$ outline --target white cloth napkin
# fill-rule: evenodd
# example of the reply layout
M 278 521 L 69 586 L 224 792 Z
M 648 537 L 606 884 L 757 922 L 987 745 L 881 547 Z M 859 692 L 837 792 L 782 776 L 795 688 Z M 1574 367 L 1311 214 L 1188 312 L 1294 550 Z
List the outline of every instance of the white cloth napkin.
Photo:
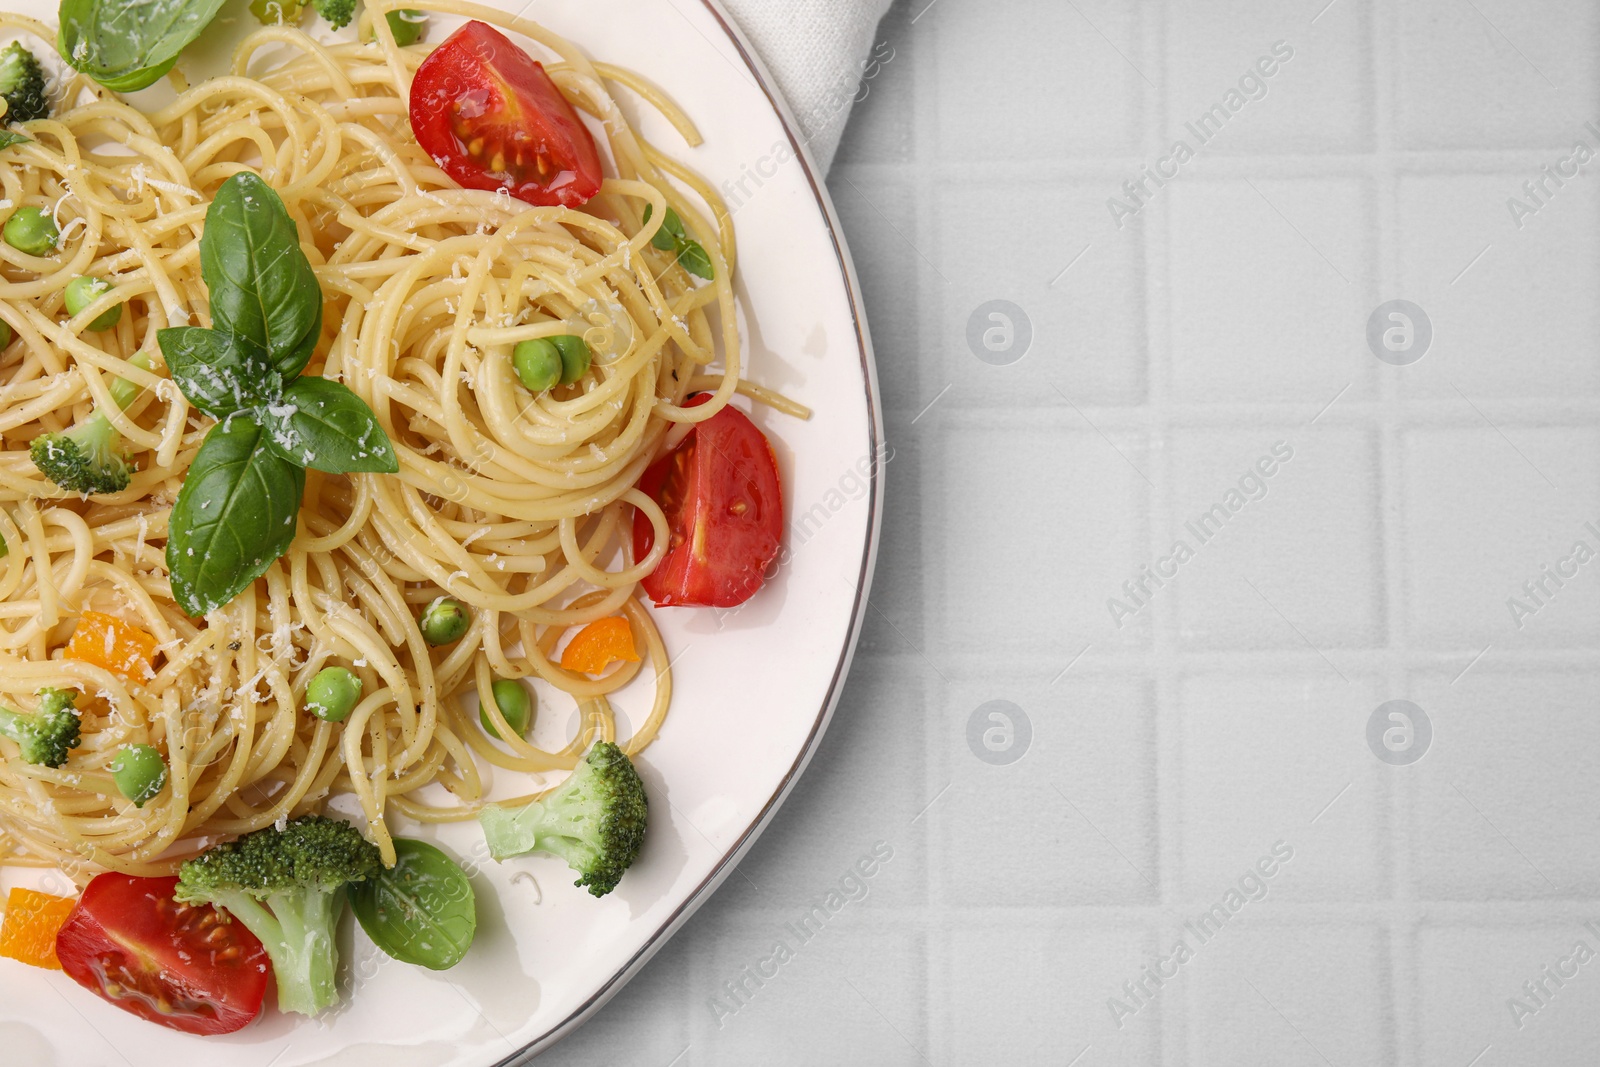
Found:
M 811 154 L 824 174 L 829 169 L 872 51 L 877 26 L 891 0 L 721 0 L 767 65 L 796 117 Z

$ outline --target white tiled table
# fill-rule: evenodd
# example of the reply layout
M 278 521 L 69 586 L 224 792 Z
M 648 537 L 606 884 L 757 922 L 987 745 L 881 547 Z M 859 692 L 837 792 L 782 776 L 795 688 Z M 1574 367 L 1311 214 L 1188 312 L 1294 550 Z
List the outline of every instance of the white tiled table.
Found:
M 1545 977 L 1581 942 L 1600 953 L 1600 784 L 1600 558 L 1535 605 L 1521 589 L 1600 525 L 1600 158 L 1517 224 L 1506 202 L 1581 141 L 1600 152 L 1600 7 L 1571 0 L 1234 0 L 1212 3 L 1100 0 L 910 0 L 882 28 L 894 56 L 870 81 L 830 180 L 866 289 L 893 452 L 878 578 L 851 685 L 813 767 L 740 870 L 624 992 L 541 1064 L 1069 1064 L 1564 1067 L 1600 1063 L 1600 956 L 1557 985 Z M 1120 230 L 1105 203 L 1158 158 L 1280 40 L 1294 53 Z M 1368 315 L 1394 297 L 1420 304 L 1435 330 L 1428 354 L 1408 367 L 1379 362 L 1365 341 Z M 1022 307 L 1034 334 L 1030 351 L 1007 367 L 980 362 L 966 341 L 969 316 L 993 298 Z M 1397 697 L 1424 708 L 1434 735 L 1419 763 L 1390 766 L 1368 748 L 1368 718 Z M 989 700 L 1013 702 L 1032 726 L 1022 759 L 995 765 L 969 743 L 969 718 Z M 1193 554 L 1117 626 L 1106 603 L 1182 538 Z M 833 889 L 852 899 L 803 943 L 791 928 Z M 1203 545 L 1185 526 L 1233 490 L 1241 504 Z M 1204 941 L 1191 924 L 1243 883 L 1237 911 Z M 1278 441 L 1293 451 L 1268 477 L 1249 477 Z M 1538 608 L 1515 624 L 1508 597 Z M 800 947 L 770 964 L 778 938 Z

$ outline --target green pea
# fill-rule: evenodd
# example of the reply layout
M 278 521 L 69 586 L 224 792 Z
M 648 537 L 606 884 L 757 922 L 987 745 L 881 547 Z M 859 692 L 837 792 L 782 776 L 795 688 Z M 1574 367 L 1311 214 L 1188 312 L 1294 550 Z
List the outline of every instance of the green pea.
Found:
M 566 385 L 578 381 L 589 369 L 591 357 L 589 347 L 580 336 L 567 334 L 548 338 L 549 342 L 555 346 L 560 353 L 562 368 L 560 383 Z
M 168 776 L 167 766 L 159 752 L 151 746 L 140 744 L 126 746 L 118 752 L 111 765 L 112 774 L 119 791 L 137 807 L 142 808 L 145 803 L 159 794 L 166 784 Z
M 102 279 L 90 276 L 78 276 L 68 283 L 64 291 L 65 308 L 70 316 L 76 316 L 112 287 L 109 283 Z M 99 315 L 88 324 L 87 329 L 91 331 L 102 331 L 115 327 L 122 314 L 122 305 L 118 304 Z
M 419 627 L 426 642 L 433 646 L 447 645 L 458 640 L 468 631 L 470 621 L 465 606 L 453 598 L 441 596 L 429 603 L 423 611 Z
M 13 331 L 9 324 L 0 319 L 0 350 L 9 346 L 13 338 Z
M 399 9 L 386 12 L 386 18 L 397 45 L 406 47 L 421 38 L 425 27 L 426 17 L 423 12 L 411 9 Z
M 513 350 L 513 367 L 523 386 L 535 394 L 545 392 L 563 378 L 563 360 L 560 350 L 548 339 L 530 339 L 517 344 Z
M 354 708 L 359 699 L 363 686 L 360 678 L 347 668 L 336 666 L 325 668 L 312 678 L 306 692 L 305 707 L 319 718 L 329 722 L 343 722 Z
M 495 703 L 506 722 L 519 737 L 525 735 L 532 721 L 533 703 L 531 693 L 520 680 L 498 679 L 493 682 L 491 688 Z M 497 740 L 502 738 L 485 709 L 480 708 L 480 721 L 485 731 Z
M 280 24 L 293 26 L 299 22 L 303 5 L 293 0 L 250 0 L 249 9 L 262 24 L 269 26 Z
M 38 207 L 23 207 L 16 210 L 5 223 L 0 233 L 6 243 L 20 251 L 33 256 L 43 256 L 55 250 L 60 237 L 59 229 L 50 214 Z

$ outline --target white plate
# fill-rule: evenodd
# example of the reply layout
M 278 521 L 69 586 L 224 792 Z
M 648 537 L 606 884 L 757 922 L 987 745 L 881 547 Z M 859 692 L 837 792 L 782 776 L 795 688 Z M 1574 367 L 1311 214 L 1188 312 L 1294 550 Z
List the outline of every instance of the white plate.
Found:
M 442 828 L 436 835 L 396 820 L 397 833 L 433 838 L 475 870 L 481 919 L 475 946 L 460 966 L 441 974 L 390 961 L 357 930 L 346 930 L 343 1010 L 317 1021 L 271 1013 L 236 1035 L 201 1039 L 153 1026 L 110 1006 L 61 975 L 0 961 L 0 1061 L 29 1067 L 160 1066 L 192 1062 L 231 1067 L 338 1064 L 344 1067 L 475 1067 L 514 1063 L 555 1043 L 614 994 L 713 891 L 771 818 L 815 750 L 849 666 L 871 576 L 881 494 L 880 425 L 870 344 L 850 260 L 827 194 L 765 72 L 714 0 L 540 0 L 526 11 L 600 59 L 633 68 L 663 87 L 699 124 L 706 144 L 688 151 L 664 123 L 623 102 L 654 142 L 731 191 L 739 239 L 741 323 L 754 377 L 813 407 L 815 416 L 805 424 L 764 410 L 752 413 L 778 449 L 786 491 L 788 561 L 774 582 L 737 613 L 682 609 L 656 612 L 672 657 L 677 692 L 662 735 L 637 761 L 649 789 L 653 821 L 641 856 L 615 893 L 600 901 L 571 886 L 573 876 L 560 861 L 543 857 L 476 865 L 483 846 L 474 824 Z M 644 712 L 648 694 L 636 688 L 619 696 L 620 719 Z M 29 0 L 17 8 L 54 22 L 53 5 Z M 222 12 L 239 31 L 249 16 L 237 1 Z

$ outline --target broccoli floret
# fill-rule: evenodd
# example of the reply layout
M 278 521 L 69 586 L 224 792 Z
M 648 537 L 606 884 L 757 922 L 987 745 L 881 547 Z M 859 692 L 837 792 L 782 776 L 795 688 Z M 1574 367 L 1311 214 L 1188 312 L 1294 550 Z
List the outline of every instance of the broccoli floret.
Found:
M 79 745 L 81 738 L 81 722 L 74 708 L 77 695 L 75 691 L 47 688 L 39 691 L 40 703 L 37 711 L 30 715 L 0 708 L 0 734 L 19 744 L 24 762 L 55 768 L 65 765 L 71 750 Z
M 335 29 L 342 28 L 350 22 L 354 14 L 355 8 L 355 0 L 312 0 L 319 15 L 329 23 Z
M 7 110 L 4 117 L 7 122 L 25 122 L 45 117 L 49 114 L 45 75 L 36 57 L 17 40 L 0 50 L 0 95 L 6 100 Z
M 86 422 L 65 432 L 42 434 L 31 442 L 30 456 L 37 469 L 62 489 L 86 495 L 116 493 L 126 489 L 133 469 L 121 452 L 121 435 L 102 410 L 97 410 Z M 117 379 L 110 387 L 112 399 L 124 409 L 138 393 L 139 387 L 126 379 Z M 148 354 L 141 353 L 128 360 L 131 365 L 147 370 L 151 362 Z
M 290 821 L 280 830 L 270 826 L 215 847 L 182 865 L 175 897 L 190 904 L 210 903 L 238 919 L 262 942 L 272 962 L 277 981 L 279 1006 L 282 1010 L 313 1016 L 337 1003 L 335 929 L 344 905 L 343 886 L 373 876 L 381 867 L 379 851 L 348 823 L 310 814 Z
M 498 861 L 537 850 L 563 858 L 581 877 L 574 883 L 598 897 L 611 892 L 640 851 L 647 824 L 647 800 L 643 783 L 627 756 L 614 743 L 598 741 L 562 786 L 543 799 L 518 808 L 486 807 L 479 815 L 491 855 Z
M 121 435 L 103 413 L 96 413 L 86 423 L 61 433 L 47 433 L 35 438 L 29 448 L 32 461 L 40 472 L 61 488 L 86 495 L 116 493 L 126 489 L 131 477 L 130 465 L 119 450 Z

